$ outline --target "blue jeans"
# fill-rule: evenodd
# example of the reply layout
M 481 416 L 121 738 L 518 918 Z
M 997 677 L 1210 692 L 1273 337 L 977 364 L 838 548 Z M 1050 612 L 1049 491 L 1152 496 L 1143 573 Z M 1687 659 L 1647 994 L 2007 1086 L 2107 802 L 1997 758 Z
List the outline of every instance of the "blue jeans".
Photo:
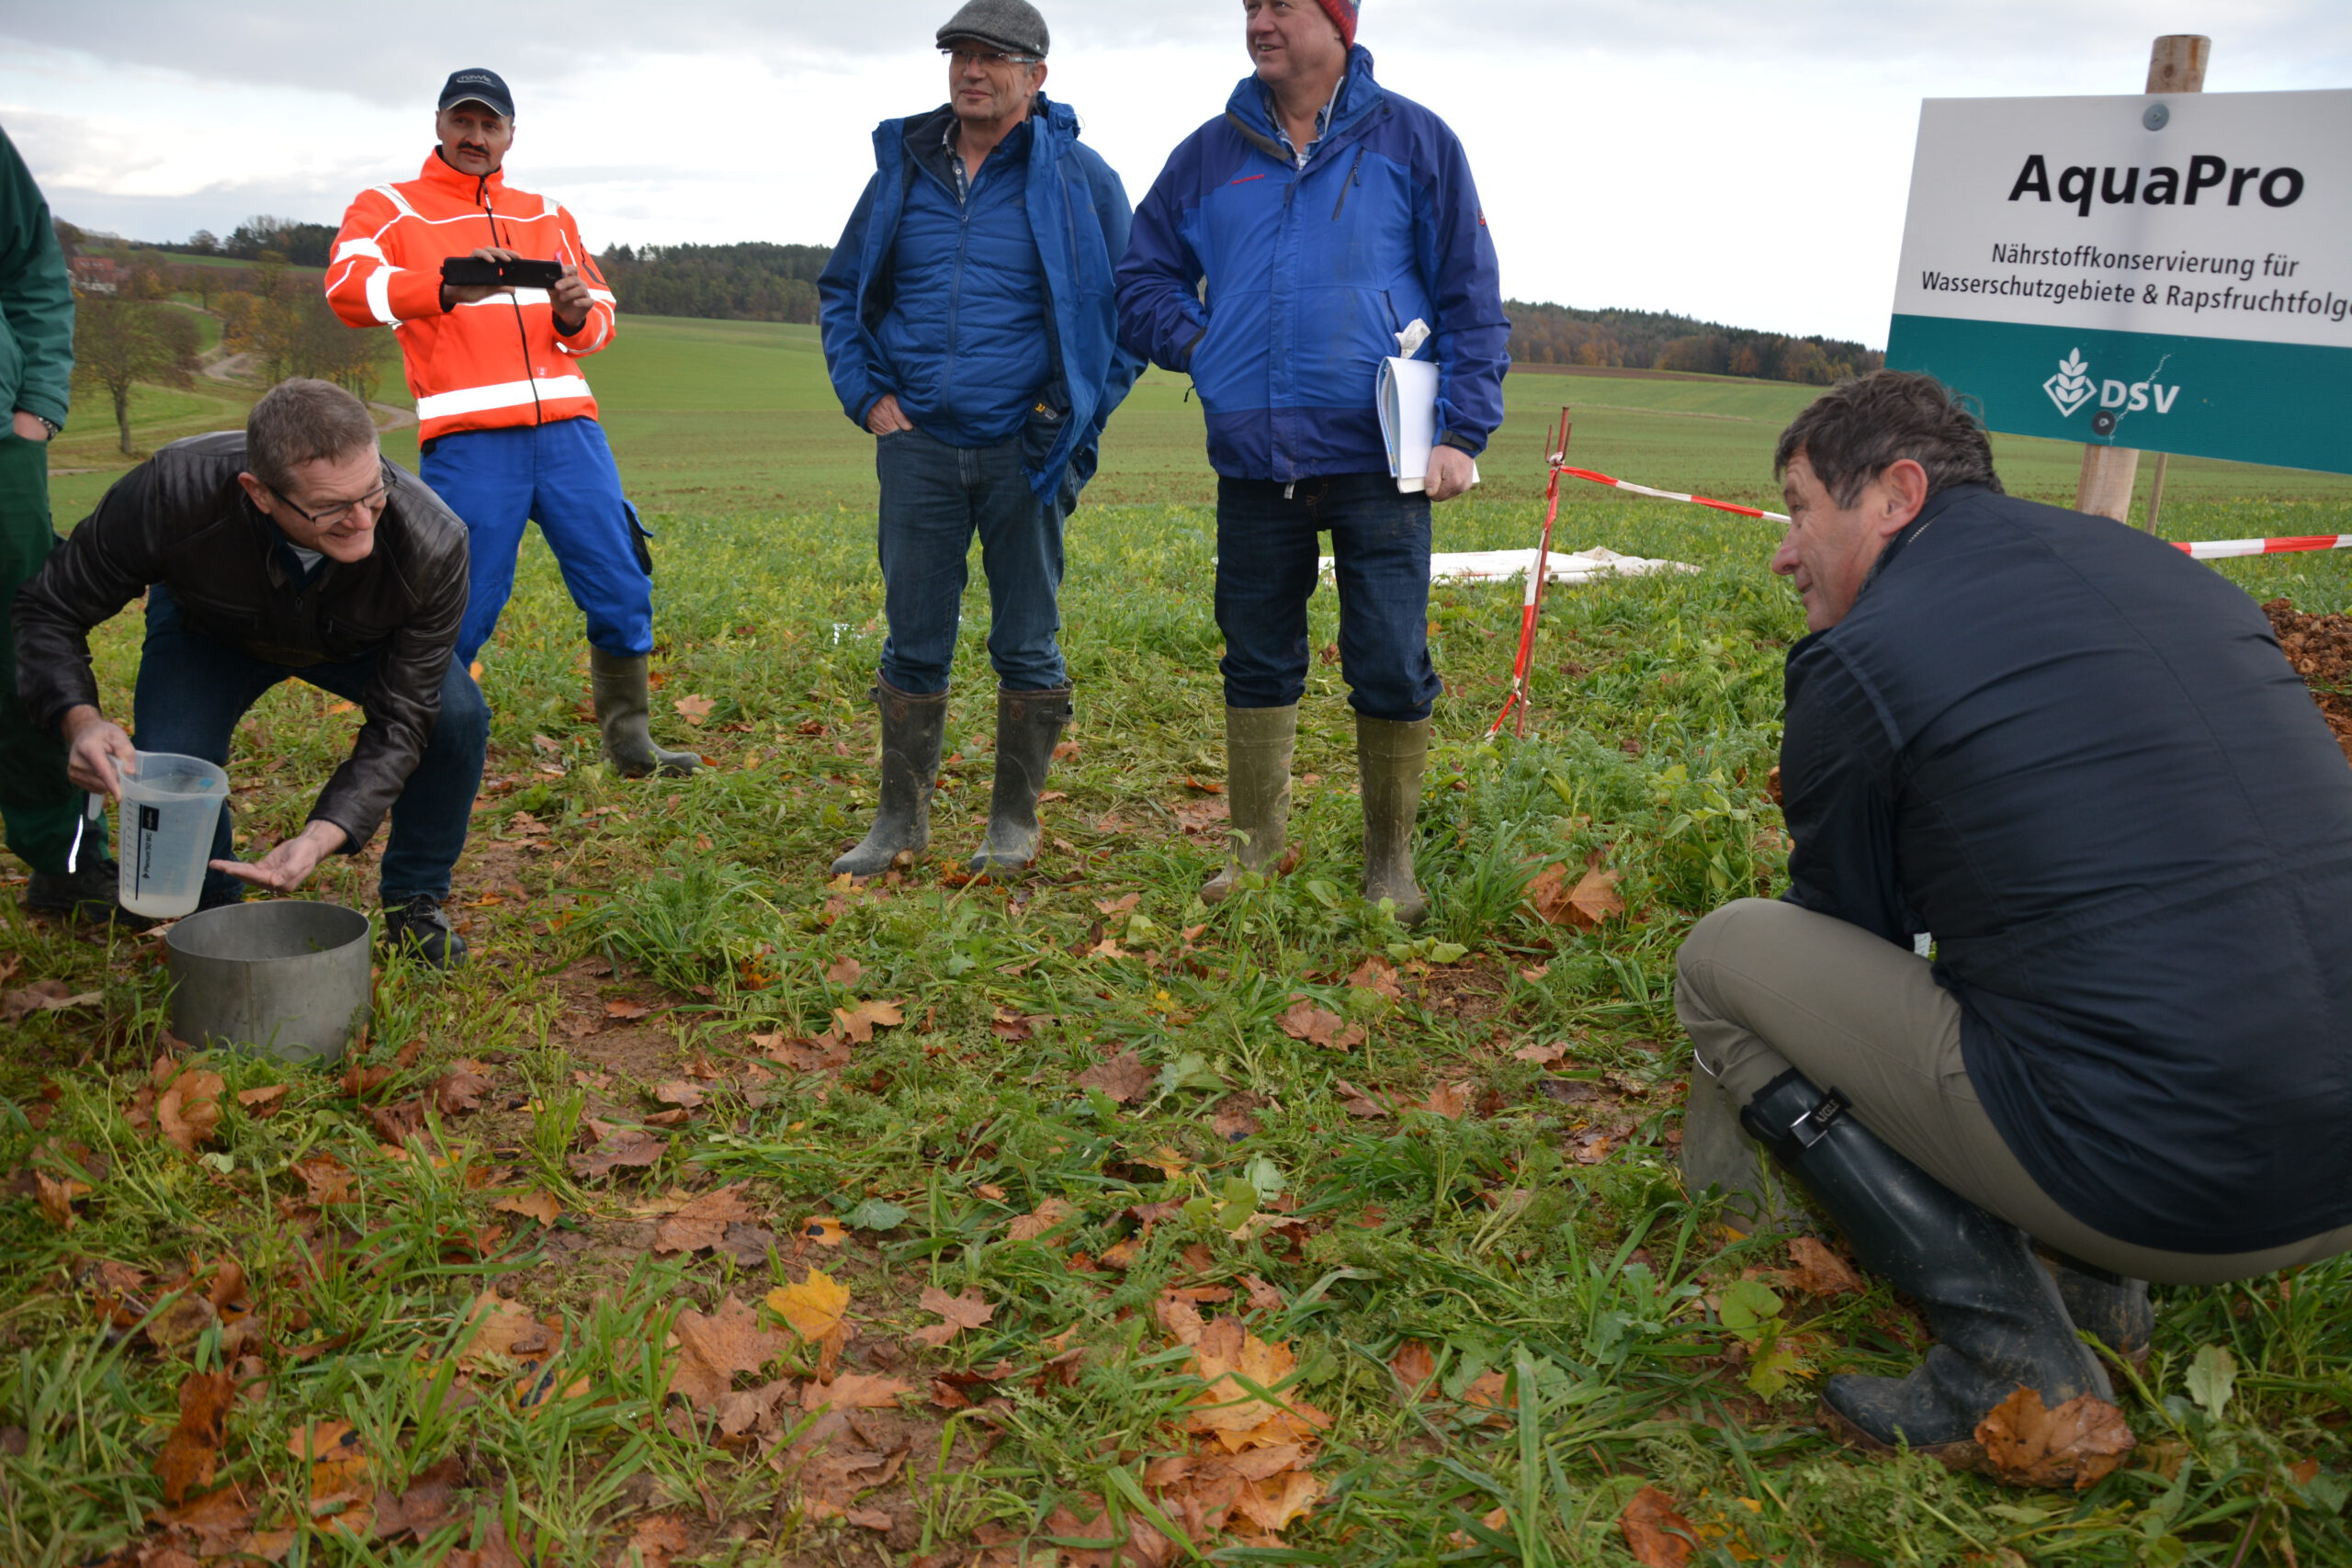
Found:
M 169 591 L 160 582 L 149 588 L 146 633 L 134 696 L 135 743 L 143 750 L 192 756 L 226 767 L 233 728 L 254 702 L 277 682 L 294 677 L 354 703 L 363 703 L 381 656 L 298 668 L 254 659 L 188 626 Z M 465 663 L 453 659 L 443 682 L 439 712 L 420 761 L 390 810 L 390 834 L 380 869 L 381 898 L 389 906 L 420 895 L 447 897 L 452 868 L 463 848 L 483 770 L 490 710 Z M 245 885 L 223 873 L 208 871 L 201 897 L 208 906 L 240 899 Z M 216 833 L 212 858 L 232 858 L 231 813 L 224 809 Z
M 878 547 L 888 632 L 880 659 L 880 676 L 890 686 L 913 695 L 946 690 L 957 633 L 970 540 L 977 531 L 992 605 L 988 650 L 1001 685 L 1007 690 L 1053 690 L 1068 683 L 1067 667 L 1057 645 L 1057 588 L 1063 573 L 1062 509 L 1039 501 L 1022 474 L 1020 439 L 989 446 L 959 449 L 915 429 L 878 438 L 876 462 L 880 486 Z
M 595 420 L 579 416 L 542 425 L 463 432 L 437 438 L 420 462 L 420 476 L 468 526 L 469 545 L 469 598 L 456 649 L 457 664 L 469 667 L 492 635 L 512 592 L 520 542 L 526 521 L 537 521 L 574 602 L 585 615 L 587 640 L 597 649 L 622 658 L 647 655 L 652 649 L 650 556 L 643 541 L 650 536 L 625 494 L 606 438 Z
M 1423 494 L 1401 494 L 1386 474 L 1350 474 L 1284 482 L 1219 478 L 1215 615 L 1227 646 L 1221 665 L 1228 707 L 1276 707 L 1296 703 L 1304 693 L 1309 666 L 1308 603 L 1317 585 L 1318 530 L 1329 529 L 1340 604 L 1339 650 L 1353 708 L 1366 716 L 1402 723 L 1427 719 L 1442 687 L 1427 651 L 1427 619 L 1431 533 L 1430 502 Z

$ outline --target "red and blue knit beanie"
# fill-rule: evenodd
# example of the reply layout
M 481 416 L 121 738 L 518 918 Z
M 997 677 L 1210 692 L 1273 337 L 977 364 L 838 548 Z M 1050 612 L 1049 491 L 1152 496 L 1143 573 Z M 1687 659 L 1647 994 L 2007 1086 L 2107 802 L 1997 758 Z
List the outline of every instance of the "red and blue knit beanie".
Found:
M 1355 42 L 1360 0 L 1320 0 L 1321 6 L 1339 28 L 1344 43 L 1351 48 Z

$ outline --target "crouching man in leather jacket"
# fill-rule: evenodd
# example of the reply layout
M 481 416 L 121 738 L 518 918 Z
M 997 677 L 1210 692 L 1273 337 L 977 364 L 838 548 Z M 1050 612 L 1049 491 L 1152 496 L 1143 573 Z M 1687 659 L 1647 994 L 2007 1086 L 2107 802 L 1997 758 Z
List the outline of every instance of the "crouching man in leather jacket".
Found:
M 324 855 L 363 848 L 389 809 L 392 827 L 380 874 L 386 939 L 440 968 L 462 962 L 466 948 L 441 911 L 481 781 L 489 711 L 469 671 L 451 657 L 467 599 L 468 558 L 465 526 L 424 484 L 384 460 L 366 406 L 326 381 L 295 378 L 277 386 L 254 406 L 246 430 L 197 436 L 170 445 L 120 480 L 19 593 L 15 606 L 18 693 L 34 723 L 61 731 L 77 785 L 119 795 L 118 766 L 132 761 L 132 739 L 100 713 L 87 633 L 144 592 L 147 627 L 133 705 L 138 748 L 228 763 L 232 733 L 250 705 L 277 682 L 294 676 L 359 705 L 365 718 L 350 755 L 323 788 L 302 829 L 250 864 L 232 858 L 229 813 L 220 820 L 201 907 L 236 902 L 247 883 L 282 893 L 300 887 Z

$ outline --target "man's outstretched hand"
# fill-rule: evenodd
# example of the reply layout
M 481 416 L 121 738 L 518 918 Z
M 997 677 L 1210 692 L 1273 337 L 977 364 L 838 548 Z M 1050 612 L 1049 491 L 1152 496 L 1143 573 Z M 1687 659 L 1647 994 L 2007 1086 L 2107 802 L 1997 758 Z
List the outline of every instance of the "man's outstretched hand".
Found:
M 256 863 L 218 859 L 209 862 L 210 868 L 280 894 L 293 892 L 304 883 L 321 860 L 343 848 L 347 837 L 343 829 L 323 820 L 311 820 L 299 834 L 279 843 Z

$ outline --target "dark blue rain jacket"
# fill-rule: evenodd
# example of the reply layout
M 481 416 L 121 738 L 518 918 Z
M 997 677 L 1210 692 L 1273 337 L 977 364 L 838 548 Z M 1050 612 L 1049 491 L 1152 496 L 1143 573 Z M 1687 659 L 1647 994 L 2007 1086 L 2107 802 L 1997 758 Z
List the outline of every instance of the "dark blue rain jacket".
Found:
M 2352 771 L 2256 604 L 2213 570 L 2126 525 L 1963 486 L 1939 492 L 1892 543 L 1843 621 L 1794 645 L 1787 659 L 1782 774 L 1794 902 L 1909 946 L 1916 932 L 1933 932 L 1939 982 L 1962 1004 L 1963 1060 L 1986 1114 L 2040 1187 L 2075 1217 L 2111 1237 L 2171 1252 L 2225 1253 L 2290 1244 L 2352 1223 Z
M 942 262 L 936 243 L 926 243 L 919 277 L 904 276 L 896 250 L 917 181 L 941 181 L 944 172 L 930 167 L 952 110 L 884 121 L 873 134 L 876 167 L 819 281 L 822 344 L 833 386 L 849 418 L 860 424 L 884 394 L 898 394 L 920 427 L 954 446 L 988 444 L 953 420 L 926 419 L 929 403 L 952 404 L 956 379 L 987 389 L 967 410 L 999 401 L 1001 392 L 1032 400 L 1022 427 L 1024 475 L 1040 500 L 1070 502 L 1095 469 L 1102 430 L 1143 364 L 1117 344 L 1112 270 L 1127 242 L 1131 215 L 1123 185 L 1099 155 L 1079 141 L 1075 111 L 1041 95 L 1023 132 L 1028 139 L 1021 203 L 1035 249 L 1011 247 L 994 219 L 1004 216 L 989 182 L 1004 176 L 986 164 L 973 196 L 948 222 L 973 225 L 977 241 Z M 927 241 L 944 233 L 932 210 L 955 197 L 924 189 Z M 891 324 L 887 350 L 881 333 L 903 287 L 922 293 Z M 1039 304 L 1019 291 L 1041 280 L 1049 344 L 1038 342 Z M 1012 383 L 1040 376 L 1035 386 L 1012 389 Z
M 1378 361 L 1399 352 L 1395 334 L 1419 317 L 1435 334 L 1419 355 L 1440 364 L 1439 438 L 1476 457 L 1501 422 L 1510 327 L 1502 310 L 1497 258 L 1462 144 L 1430 110 L 1378 86 L 1368 50 L 1356 46 L 1327 127 L 1303 171 L 1289 154 L 1272 121 L 1265 90 L 1253 75 L 1239 83 L 1224 113 L 1177 147 L 1135 218 L 1133 239 L 1117 273 L 1123 341 L 1166 368 L 1190 374 L 1205 409 L 1210 462 L 1221 476 L 1286 482 L 1322 475 L 1387 471 L 1374 397 Z

